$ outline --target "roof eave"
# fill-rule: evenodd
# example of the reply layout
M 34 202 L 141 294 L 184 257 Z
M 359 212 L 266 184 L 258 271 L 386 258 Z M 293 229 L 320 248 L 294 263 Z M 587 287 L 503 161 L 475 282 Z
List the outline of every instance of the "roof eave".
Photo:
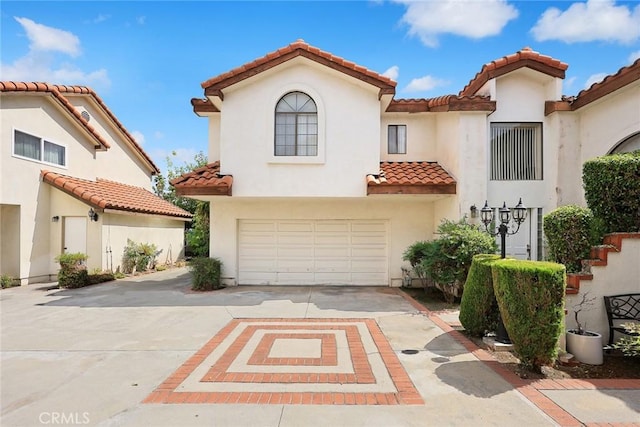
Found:
M 367 195 L 391 194 L 396 195 L 418 195 L 422 194 L 431 195 L 437 194 L 450 195 L 456 194 L 456 184 L 447 184 L 435 185 L 431 184 L 417 185 L 395 184 L 376 184 L 367 186 Z

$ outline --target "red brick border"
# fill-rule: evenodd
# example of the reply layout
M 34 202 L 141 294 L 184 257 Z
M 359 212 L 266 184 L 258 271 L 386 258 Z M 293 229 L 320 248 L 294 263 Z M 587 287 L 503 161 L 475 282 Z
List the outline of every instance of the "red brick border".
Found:
M 248 325 L 200 381 L 205 382 L 277 383 L 344 383 L 375 384 L 375 379 L 356 326 L 349 325 Z M 354 374 L 338 373 L 329 374 L 325 373 L 271 373 L 249 372 L 229 372 L 228 369 L 239 354 L 240 350 L 244 348 L 257 330 L 268 330 L 297 329 L 306 331 L 311 330 L 345 330 L 354 370 Z M 312 367 L 311 363 L 305 364 L 303 358 L 298 359 L 289 359 L 294 361 L 293 366 L 304 365 Z
M 425 314 L 440 328 L 463 346 L 515 388 L 519 392 L 547 415 L 562 426 L 583 426 L 584 424 L 570 414 L 539 390 L 576 390 L 599 389 L 640 389 L 640 379 L 591 379 L 587 380 L 575 379 L 567 379 L 553 380 L 549 379 L 531 380 L 525 380 L 505 368 L 487 351 L 478 347 L 465 336 L 439 317 L 437 312 L 431 312 L 405 292 L 398 289 L 397 292 L 419 311 Z M 640 427 L 640 423 L 601 423 L 589 423 L 593 426 L 615 426 L 622 425 L 627 426 Z
M 294 366 L 298 365 L 311 366 L 337 366 L 337 346 L 334 334 L 322 334 L 318 333 L 314 334 L 296 333 L 297 334 L 285 333 L 278 334 L 270 333 L 264 335 L 254 352 L 247 362 L 248 365 L 281 365 Z M 313 339 L 321 341 L 321 356 L 316 358 L 312 357 L 289 358 L 273 357 L 269 357 L 275 341 L 280 339 Z
M 335 319 L 233 319 L 150 394 L 141 403 L 233 403 L 266 404 L 320 404 L 343 405 L 420 405 L 425 403 L 374 319 L 362 318 Z M 331 323 L 364 323 L 370 334 L 387 369 L 389 375 L 397 391 L 381 393 L 367 392 L 241 392 L 176 392 L 176 388 L 230 335 L 233 330 L 242 323 L 269 323 L 273 322 L 290 323 L 326 323 L 326 325 L 314 325 L 321 329 L 332 329 L 332 327 L 349 326 L 355 329 L 356 339 L 361 342 L 357 328 L 352 325 L 331 325 Z M 353 349 L 350 344 L 352 364 L 359 367 L 370 366 L 366 352 Z M 252 378 L 252 382 L 265 383 L 273 374 L 259 374 L 263 377 Z M 225 354 L 233 347 L 236 354 L 242 349 L 242 342 L 236 339 Z M 274 325 L 274 329 L 295 329 L 290 324 Z M 317 374 L 326 376 L 335 375 L 340 379 L 341 374 Z M 309 326 L 298 325 L 302 329 L 313 329 Z M 261 328 L 267 325 L 253 325 Z

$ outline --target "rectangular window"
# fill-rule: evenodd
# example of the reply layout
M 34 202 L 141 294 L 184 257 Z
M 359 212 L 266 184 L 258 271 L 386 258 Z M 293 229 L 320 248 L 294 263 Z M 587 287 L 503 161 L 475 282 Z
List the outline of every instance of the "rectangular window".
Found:
M 66 166 L 66 148 L 63 146 L 14 129 L 14 155 L 46 163 L 62 166 Z
M 542 180 L 543 176 L 542 159 L 542 123 L 491 123 L 490 152 L 490 180 Z
M 388 154 L 406 154 L 406 125 L 388 125 Z

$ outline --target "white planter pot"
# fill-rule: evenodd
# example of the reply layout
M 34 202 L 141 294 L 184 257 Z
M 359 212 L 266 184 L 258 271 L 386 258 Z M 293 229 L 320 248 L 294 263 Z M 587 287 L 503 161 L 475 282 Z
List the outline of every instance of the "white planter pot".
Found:
M 602 335 L 594 332 L 585 331 L 584 335 L 580 335 L 574 330 L 568 330 L 566 336 L 566 341 L 567 351 L 575 356 L 576 359 L 581 362 L 592 365 L 599 365 L 603 364 L 603 352 Z

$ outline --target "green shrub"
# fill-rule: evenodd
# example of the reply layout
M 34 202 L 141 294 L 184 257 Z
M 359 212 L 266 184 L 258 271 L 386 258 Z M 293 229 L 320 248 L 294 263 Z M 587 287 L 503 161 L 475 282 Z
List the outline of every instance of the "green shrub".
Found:
M 403 260 L 407 261 L 411 264 L 413 272 L 421 282 L 424 288 L 426 289 L 429 282 L 429 277 L 422 263 L 422 259 L 433 257 L 433 255 L 438 249 L 437 244 L 433 241 L 417 241 L 408 247 L 403 254 Z
M 15 286 L 19 286 L 19 283 L 10 276 L 8 275 L 2 274 L 4 275 L 0 275 L 0 287 L 1 289 L 10 288 Z
M 506 330 L 523 365 L 539 373 L 542 366 L 552 363 L 557 355 L 557 341 L 563 330 L 565 285 L 566 275 L 565 267 L 558 263 L 505 259 L 492 262 L 492 270 L 494 291 Z
M 594 231 L 593 214 L 589 209 L 573 205 L 558 207 L 543 217 L 543 229 L 548 243 L 549 255 L 549 260 L 566 266 L 567 272 L 571 273 L 580 272 L 582 268 L 581 260 L 589 258 L 591 246 L 598 243 L 598 237 Z
M 635 232 L 640 231 L 640 150 L 630 153 L 608 155 L 587 161 L 583 166 L 583 184 L 587 203 L 597 221 L 603 228 L 603 233 L 620 232 Z
M 88 285 L 91 285 L 106 282 L 115 280 L 115 277 L 114 273 L 110 272 L 98 272 L 100 273 L 90 274 L 88 276 Z
M 156 245 L 147 243 L 137 243 L 130 239 L 127 239 L 127 244 L 124 249 L 122 264 L 122 269 L 124 273 L 129 274 L 133 272 L 135 267 L 135 271 L 146 271 L 152 267 L 155 262 L 155 259 L 158 253 Z
M 88 275 L 85 262 L 88 258 L 86 254 L 80 253 L 63 253 L 56 257 L 55 261 L 59 263 L 61 267 L 57 276 L 59 288 L 78 288 L 86 286 L 89 282 Z
M 630 337 L 625 337 L 621 338 L 618 342 L 613 345 L 613 347 L 622 351 L 624 355 L 629 356 L 636 357 L 640 357 L 640 324 L 632 323 L 626 323 L 622 325 L 627 332 L 633 333 L 637 334 Z
M 500 259 L 500 255 L 486 254 L 474 255 L 464 288 L 462 296 L 459 318 L 464 328 L 471 334 L 475 336 L 483 336 L 486 331 L 495 331 L 500 315 L 493 289 L 493 284 L 491 266 L 494 261 Z
M 207 291 L 219 289 L 223 287 L 221 283 L 221 271 L 222 263 L 219 259 L 202 257 L 197 257 L 192 259 L 189 263 L 190 270 L 192 275 L 192 290 L 201 291 Z
M 443 293 L 447 302 L 452 302 L 454 298 L 462 295 L 465 281 L 474 255 L 480 254 L 495 253 L 497 246 L 493 237 L 469 223 L 464 218 L 458 221 L 443 220 L 437 230 L 438 238 L 430 242 L 418 242 L 421 244 L 414 250 L 410 251 L 408 255 L 420 256 L 418 269 L 423 272 L 426 277 L 434 281 L 436 285 Z M 405 258 L 411 261 L 409 256 Z

